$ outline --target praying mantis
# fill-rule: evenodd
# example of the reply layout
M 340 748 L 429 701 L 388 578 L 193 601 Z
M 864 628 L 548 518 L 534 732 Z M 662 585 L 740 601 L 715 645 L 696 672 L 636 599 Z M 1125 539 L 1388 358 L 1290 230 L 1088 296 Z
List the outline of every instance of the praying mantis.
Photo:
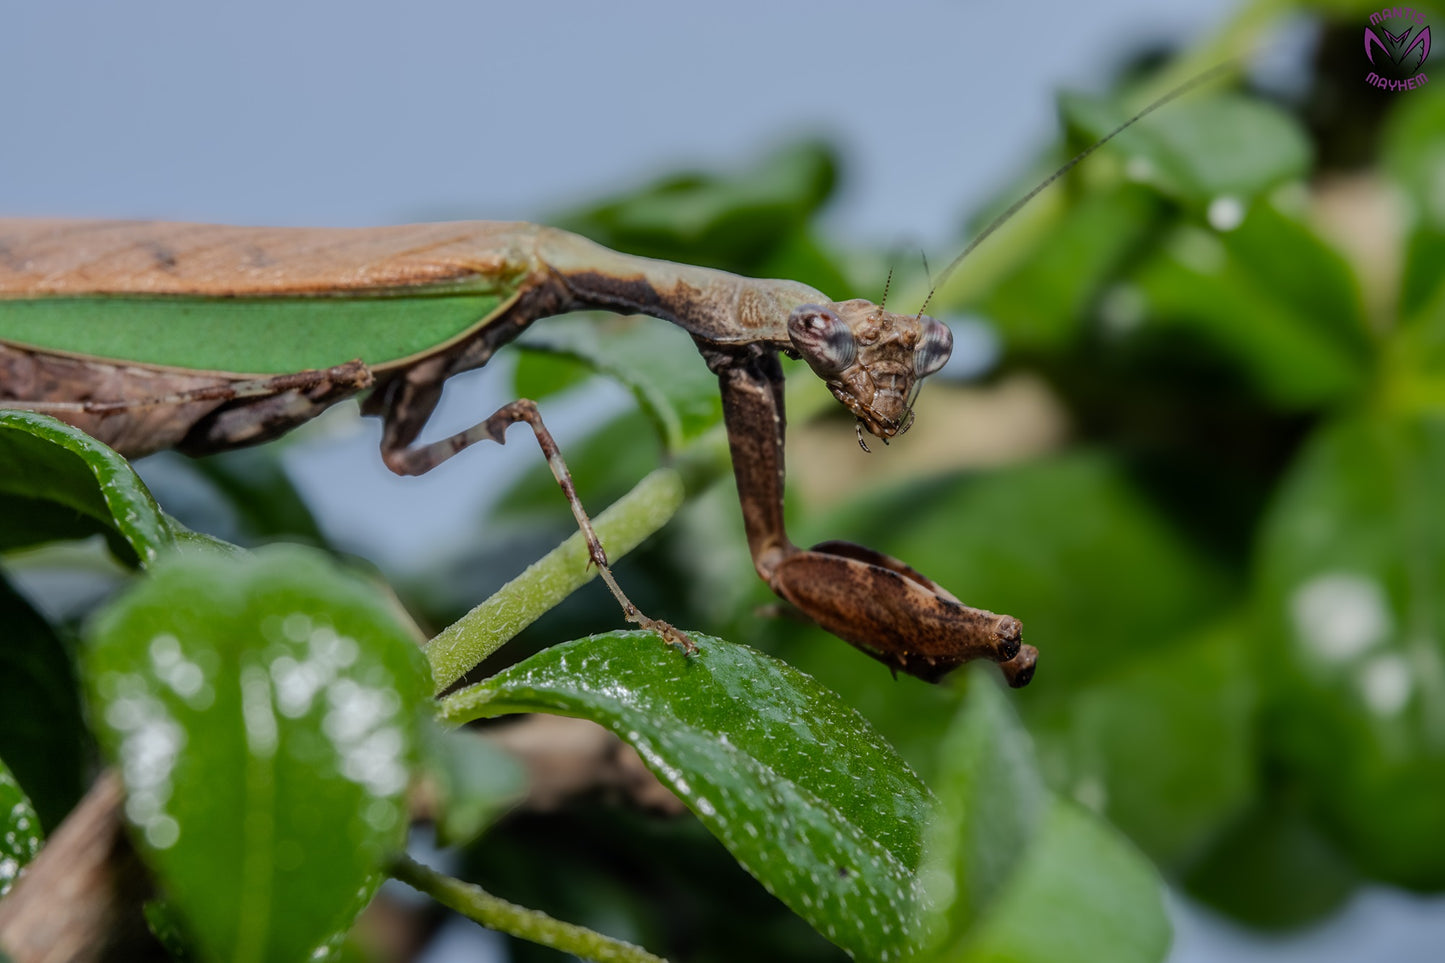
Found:
M 885 440 L 907 430 L 920 381 L 944 365 L 953 343 L 947 327 L 934 318 L 893 313 L 864 300 L 837 302 L 796 281 L 747 279 L 715 270 L 623 255 L 569 233 L 532 224 L 475 222 L 358 229 L 276 229 L 137 222 L 0 220 L 0 405 L 53 413 L 131 457 L 169 448 L 200 455 L 272 439 L 346 398 L 369 391 L 363 409 L 383 418 L 382 458 L 390 469 L 405 476 L 427 472 L 480 439 L 502 442 L 508 425 L 530 425 L 589 545 L 592 560 L 628 619 L 690 649 L 686 635 L 641 613 L 617 584 L 557 446 L 531 400 L 512 402 L 472 428 L 433 444 L 413 445 L 451 375 L 479 367 L 538 318 L 586 309 L 642 313 L 669 320 L 688 331 L 718 382 L 754 568 L 775 592 L 825 628 L 897 670 L 931 680 L 976 657 L 998 662 L 1013 685 L 1028 683 L 1037 651 L 1021 643 L 1019 620 L 970 607 L 895 558 L 840 541 L 802 549 L 790 541 L 783 524 L 784 421 L 780 351 L 803 358 L 867 431 Z
M 970 606 L 898 559 L 852 543 L 831 540 L 803 550 L 789 539 L 783 521 L 784 431 L 781 354 L 801 358 L 855 418 L 860 445 L 865 431 L 885 441 L 909 429 L 920 384 L 948 361 L 953 341 L 946 325 L 922 313 L 900 314 L 863 299 L 836 301 L 799 282 L 745 278 L 717 270 L 621 254 L 560 230 L 524 223 L 461 222 L 358 229 L 253 228 L 171 223 L 0 219 L 0 406 L 49 412 L 132 457 L 170 448 L 197 455 L 267 441 L 303 423 L 337 402 L 366 392 L 362 411 L 383 418 L 382 459 L 397 474 L 421 475 L 480 440 L 503 442 L 507 426 L 523 421 L 532 429 L 584 535 L 594 564 L 629 620 L 690 651 L 687 635 L 640 612 L 618 585 L 561 455 L 533 401 L 515 400 L 473 427 L 431 444 L 414 444 L 450 376 L 480 367 L 537 319 L 584 309 L 653 315 L 686 329 L 718 382 L 747 539 L 756 571 L 772 590 L 822 627 L 897 671 L 933 682 L 972 659 L 993 660 L 1015 688 L 1031 681 L 1039 653 L 1021 640 L 1020 620 Z M 1143 116 L 1221 72 L 1220 66 L 1173 89 L 1080 153 L 995 219 L 944 271 L 939 283 L 983 240 L 1037 193 Z

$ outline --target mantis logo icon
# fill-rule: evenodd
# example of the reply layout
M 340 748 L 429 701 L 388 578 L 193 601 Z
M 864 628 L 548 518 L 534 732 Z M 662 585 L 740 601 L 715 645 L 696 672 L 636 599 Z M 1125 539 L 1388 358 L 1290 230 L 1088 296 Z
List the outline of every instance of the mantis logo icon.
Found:
M 1412 32 L 1409 26 L 1397 34 L 1381 26 L 1379 31 L 1385 38 L 1384 42 L 1371 26 L 1364 29 L 1366 56 L 1375 64 L 1374 54 L 1377 49 L 1396 64 L 1406 65 L 1411 55 L 1416 55 L 1412 70 L 1418 70 L 1429 55 L 1431 41 L 1430 27 L 1426 26 L 1417 33 L 1413 42 L 1406 46 Z
M 1371 69 L 1365 81 L 1381 89 L 1392 91 L 1413 90 L 1429 81 L 1423 69 L 1431 49 L 1431 31 L 1423 12 L 1407 7 L 1383 8 L 1370 16 L 1370 24 L 1364 28 L 1363 39 L 1367 61 L 1380 72 Z

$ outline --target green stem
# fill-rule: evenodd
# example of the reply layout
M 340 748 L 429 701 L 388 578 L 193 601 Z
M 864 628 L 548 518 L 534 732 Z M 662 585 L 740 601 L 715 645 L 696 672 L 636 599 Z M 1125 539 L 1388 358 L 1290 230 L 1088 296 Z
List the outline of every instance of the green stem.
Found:
M 578 531 L 428 643 L 425 650 L 438 692 L 443 691 L 502 645 L 581 586 L 596 577 L 583 536 Z M 644 478 L 626 495 L 592 520 L 609 558 L 616 561 L 664 525 L 682 505 L 684 491 L 681 477 L 671 468 L 659 468 Z
M 600 963 L 666 963 L 666 961 L 632 944 L 610 938 L 581 926 L 557 920 L 539 911 L 516 905 L 486 892 L 479 887 L 437 872 L 405 856 L 400 856 L 389 866 L 390 875 L 485 927 Z

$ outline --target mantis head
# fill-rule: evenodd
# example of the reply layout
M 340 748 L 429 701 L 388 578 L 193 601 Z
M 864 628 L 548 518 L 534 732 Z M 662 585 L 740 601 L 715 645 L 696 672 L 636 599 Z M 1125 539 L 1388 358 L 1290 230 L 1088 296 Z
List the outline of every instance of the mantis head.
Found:
M 862 429 L 886 441 L 911 427 L 914 403 L 922 379 L 942 368 L 951 354 L 952 336 L 946 325 L 930 316 L 895 314 L 861 298 L 827 305 L 805 304 L 792 310 L 786 327 L 793 347 L 857 420 L 859 442 L 866 452 Z

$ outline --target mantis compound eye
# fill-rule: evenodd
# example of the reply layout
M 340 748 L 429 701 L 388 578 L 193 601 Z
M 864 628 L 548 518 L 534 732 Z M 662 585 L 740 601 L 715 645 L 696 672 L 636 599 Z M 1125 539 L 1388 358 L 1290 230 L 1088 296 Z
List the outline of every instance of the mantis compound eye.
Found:
M 915 350 L 913 366 L 915 375 L 919 378 L 927 377 L 941 369 L 950 357 L 953 344 L 953 338 L 950 330 L 945 324 L 931 317 L 924 317 L 924 334 Z
M 812 304 L 805 304 L 793 309 L 787 323 L 789 337 L 794 347 L 813 370 L 821 376 L 837 374 L 852 365 L 856 359 L 857 348 L 853 334 L 841 317 L 824 307 Z

